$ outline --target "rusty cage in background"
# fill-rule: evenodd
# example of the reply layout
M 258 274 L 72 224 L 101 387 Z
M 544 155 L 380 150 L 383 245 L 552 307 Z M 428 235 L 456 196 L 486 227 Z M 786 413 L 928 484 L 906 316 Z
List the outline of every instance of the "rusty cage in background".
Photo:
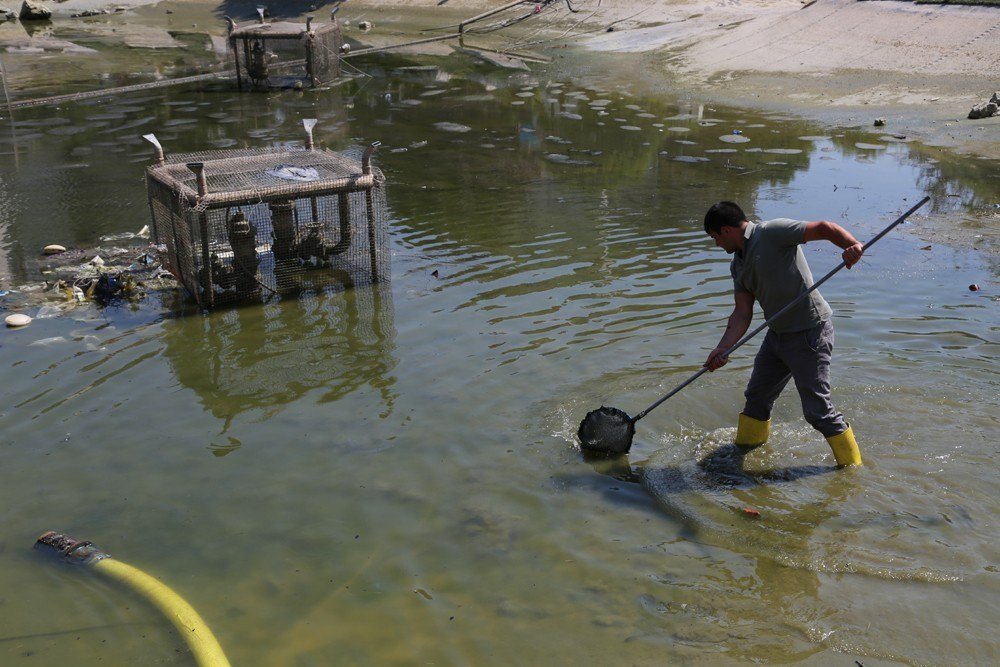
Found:
M 385 178 L 370 162 L 377 143 L 354 155 L 313 148 L 312 135 L 313 120 L 306 120 L 307 140 L 304 149 L 245 149 L 183 154 L 166 157 L 153 134 L 144 137 L 156 146 L 157 162 L 146 169 L 147 190 L 155 239 L 164 255 L 163 263 L 203 308 L 263 301 L 271 297 L 332 288 L 346 288 L 390 280 L 386 224 Z
M 314 87 L 329 84 L 340 76 L 340 53 L 342 38 L 339 22 L 331 14 L 331 22 L 324 24 L 313 24 L 313 17 L 308 17 L 305 24 L 290 22 L 266 22 L 261 7 L 259 20 L 238 24 L 227 16 L 229 37 L 228 42 L 235 58 L 237 84 L 241 91 L 247 78 L 254 87 L 298 87 L 308 85 Z

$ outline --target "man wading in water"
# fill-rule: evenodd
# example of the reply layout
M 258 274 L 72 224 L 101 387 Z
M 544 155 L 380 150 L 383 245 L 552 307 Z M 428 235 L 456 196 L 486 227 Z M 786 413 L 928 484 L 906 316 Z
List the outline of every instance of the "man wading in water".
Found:
M 769 437 L 772 406 L 789 380 L 794 378 L 806 420 L 828 440 L 839 466 L 861 465 L 861 457 L 852 429 L 831 403 L 829 375 L 834 338 L 830 307 L 817 290 L 771 324 L 754 362 L 752 374 L 745 391 L 746 403 L 739 416 L 735 444 L 748 449 L 764 444 Z M 704 227 L 717 246 L 734 255 L 730 269 L 734 281 L 735 305 L 724 334 L 704 365 L 712 372 L 728 362 L 725 354 L 748 330 L 752 317 L 754 300 L 759 301 L 767 319 L 814 284 L 800 244 L 825 239 L 843 250 L 842 257 L 847 269 L 859 261 L 863 253 L 863 245 L 849 232 L 835 223 L 777 219 L 757 224 L 749 221 L 736 203 L 722 201 L 712 206 L 705 217 Z

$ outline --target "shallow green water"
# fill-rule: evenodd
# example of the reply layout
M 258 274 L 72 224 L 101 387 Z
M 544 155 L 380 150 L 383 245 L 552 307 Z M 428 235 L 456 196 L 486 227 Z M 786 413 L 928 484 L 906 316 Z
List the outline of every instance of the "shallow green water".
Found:
M 462 67 L 460 71 L 405 69 L 322 93 L 236 94 L 226 88 L 174 90 L 18 114 L 0 144 L 0 255 L 4 290 L 39 280 L 37 250 L 48 243 L 88 247 L 149 222 L 142 176 L 151 154 L 139 135 L 155 130 L 168 152 L 301 142 L 301 118 L 318 117 L 317 140 L 335 149 L 382 140 L 376 162 L 388 177 L 393 282 L 378 289 L 319 295 L 207 315 L 153 296 L 140 307 L 83 308 L 0 335 L 0 508 L 0 664 L 186 664 L 184 644 L 149 607 L 88 573 L 46 561 L 29 547 L 41 531 L 54 528 L 88 540 L 169 583 L 202 613 L 236 665 L 812 662 L 816 664 L 987 664 L 997 660 L 993 626 L 998 614 L 996 459 L 998 423 L 996 264 L 982 255 L 919 241 L 904 228 L 880 242 L 857 270 L 839 275 L 822 290 L 836 312 L 835 400 L 857 431 L 867 466 L 835 473 L 826 443 L 804 423 L 792 390 L 779 401 L 773 442 L 747 460 L 755 482 L 720 487 L 693 463 L 730 440 L 753 353 L 749 344 L 726 369 L 702 379 L 641 421 L 630 461 L 611 465 L 582 461 L 573 436 L 581 416 L 604 402 L 635 414 L 696 370 L 720 335 L 732 301 L 725 256 L 701 232 L 701 216 L 718 198 L 734 198 L 756 217 L 832 218 L 866 239 L 927 192 L 936 211 L 959 218 L 1000 202 L 1000 165 L 982 161 L 930 162 L 919 146 L 892 141 L 870 150 L 871 135 L 692 102 L 636 98 L 540 76 Z M 809 245 L 807 255 L 817 276 L 840 261 L 831 247 Z

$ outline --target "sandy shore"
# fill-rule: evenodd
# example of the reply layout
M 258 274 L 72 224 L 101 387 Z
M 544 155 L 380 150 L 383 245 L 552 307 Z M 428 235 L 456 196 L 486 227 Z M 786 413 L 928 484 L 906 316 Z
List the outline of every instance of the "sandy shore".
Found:
M 1000 89 L 1000 8 L 927 5 L 889 1 L 821 0 L 806 5 L 798 0 L 732 0 L 694 1 L 574 0 L 572 14 L 564 2 L 552 3 L 535 17 L 505 31 L 510 46 L 553 52 L 560 48 L 608 55 L 606 59 L 585 58 L 587 68 L 596 67 L 649 92 L 678 89 L 695 93 L 709 101 L 787 111 L 839 125 L 873 125 L 875 118 L 886 118 L 888 130 L 918 138 L 927 143 L 1000 160 L 1000 117 L 975 121 L 965 119 L 970 108 Z M 365 1 L 345 6 L 343 13 L 361 15 L 395 30 L 413 15 L 445 25 L 504 3 L 453 0 L 439 7 L 436 0 Z

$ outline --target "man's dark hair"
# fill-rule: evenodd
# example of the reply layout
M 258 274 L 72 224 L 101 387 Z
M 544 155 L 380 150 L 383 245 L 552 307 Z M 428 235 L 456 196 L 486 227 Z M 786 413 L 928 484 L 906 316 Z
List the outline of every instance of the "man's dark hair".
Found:
M 720 233 L 723 226 L 739 227 L 743 221 L 747 220 L 746 216 L 741 208 L 735 203 L 728 201 L 720 201 L 712 206 L 708 211 L 704 220 L 705 233 Z

